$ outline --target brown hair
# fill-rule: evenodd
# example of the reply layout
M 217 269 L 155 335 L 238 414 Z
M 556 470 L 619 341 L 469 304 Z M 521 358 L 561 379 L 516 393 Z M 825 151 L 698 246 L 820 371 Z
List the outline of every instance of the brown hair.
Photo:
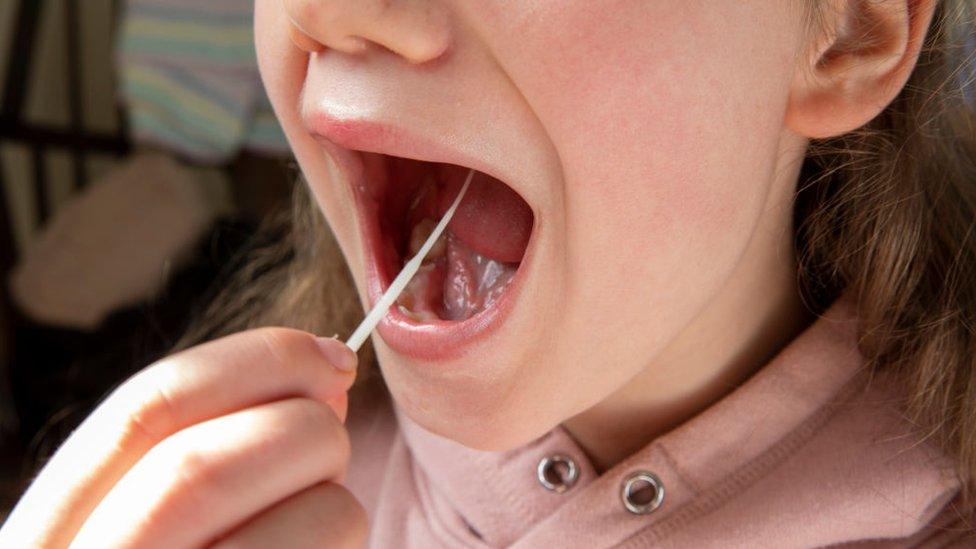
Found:
M 305 330 L 316 334 L 348 336 L 362 318 L 363 312 L 340 248 L 305 183 L 299 179 L 294 184 L 290 209 L 275 212 L 266 219 L 259 231 L 258 240 L 266 243 L 250 247 L 231 267 L 233 274 L 201 313 L 196 317 L 170 351 L 174 352 L 217 337 L 260 326 L 284 326 Z M 375 356 L 368 340 L 359 353 L 361 364 L 372 364 Z M 357 380 L 358 384 L 370 378 L 368 368 L 361 368 Z
M 795 221 L 799 275 L 809 308 L 820 313 L 843 292 L 852 292 L 859 305 L 864 356 L 872 369 L 894 372 L 904 387 L 906 416 L 927 437 L 936 441 L 957 460 L 966 501 L 975 494 L 976 462 L 976 224 L 976 114 L 965 93 L 976 94 L 972 70 L 976 65 L 973 48 L 965 45 L 973 38 L 976 0 L 950 0 L 939 4 L 916 69 L 906 87 L 883 113 L 866 126 L 843 136 L 812 142 L 798 186 Z M 348 334 L 362 313 L 338 247 L 304 185 L 296 185 L 293 210 L 268 222 L 268 230 L 278 237 L 273 245 L 255 251 L 229 285 L 176 346 L 182 348 L 215 336 L 262 325 L 286 325 L 324 334 Z
M 811 143 L 797 195 L 796 239 L 802 285 L 807 301 L 819 309 L 843 292 L 850 292 L 858 303 L 862 351 L 871 369 L 893 372 L 904 389 L 906 418 L 918 428 L 923 439 L 931 438 L 954 457 L 964 483 L 963 500 L 971 507 L 976 482 L 976 238 L 976 84 L 973 80 L 976 67 L 976 0 L 950 0 L 939 3 L 916 68 L 904 89 L 880 116 L 855 132 Z

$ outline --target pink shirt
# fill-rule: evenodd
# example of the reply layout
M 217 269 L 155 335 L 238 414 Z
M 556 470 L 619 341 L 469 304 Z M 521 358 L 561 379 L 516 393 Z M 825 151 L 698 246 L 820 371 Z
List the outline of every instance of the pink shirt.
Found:
M 975 540 L 963 541 L 967 522 L 954 507 L 960 483 L 945 455 L 910 429 L 893 404 L 894 388 L 881 373 L 869 380 L 856 346 L 853 307 L 841 300 L 751 378 L 724 398 L 599 476 L 578 446 L 561 427 L 523 447 L 504 452 L 475 451 L 429 432 L 393 410 L 385 399 L 353 407 L 349 421 L 354 453 L 346 484 L 367 508 L 371 522 L 370 547 L 544 547 L 657 547 L 686 548 L 855 546 L 860 547 L 976 547 Z M 621 495 L 623 481 L 637 471 L 653 473 L 663 486 L 663 501 L 647 515 L 628 512 Z M 578 479 L 561 493 L 545 488 L 536 474 L 540 460 L 556 455 L 567 456 L 577 467 Z

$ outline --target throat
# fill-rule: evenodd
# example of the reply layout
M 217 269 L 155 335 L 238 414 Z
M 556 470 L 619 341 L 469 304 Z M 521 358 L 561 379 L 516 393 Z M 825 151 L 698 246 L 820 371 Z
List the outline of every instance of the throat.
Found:
M 770 361 L 814 320 L 814 316 L 805 305 L 797 288 L 791 262 L 782 264 L 782 272 L 736 276 L 734 280 L 747 281 L 748 288 L 726 288 L 722 291 L 735 295 L 718 298 L 697 317 L 664 349 L 618 390 L 589 409 L 564 421 L 563 425 L 591 460 L 598 473 L 604 472 L 699 414 L 737 389 Z

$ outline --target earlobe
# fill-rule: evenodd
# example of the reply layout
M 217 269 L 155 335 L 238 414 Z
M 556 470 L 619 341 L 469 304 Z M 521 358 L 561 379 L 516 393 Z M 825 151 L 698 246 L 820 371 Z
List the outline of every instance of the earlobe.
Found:
M 857 129 L 875 118 L 901 91 L 913 70 L 933 16 L 937 0 L 835 0 L 818 5 L 823 26 L 820 40 L 807 50 L 811 54 L 799 58 L 786 115 L 786 125 L 797 134 L 810 138 L 832 137 Z

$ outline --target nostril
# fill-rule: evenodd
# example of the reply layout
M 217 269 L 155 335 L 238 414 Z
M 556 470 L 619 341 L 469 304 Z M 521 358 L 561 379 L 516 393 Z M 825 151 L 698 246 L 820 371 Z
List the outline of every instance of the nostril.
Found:
M 366 50 L 369 46 L 369 41 L 361 37 L 351 35 L 343 37 L 335 47 L 335 48 L 346 53 L 360 53 Z
M 298 48 L 310 53 L 331 49 L 350 54 L 362 53 L 372 45 L 379 46 L 412 63 L 425 63 L 441 57 L 449 48 L 451 37 L 450 19 L 446 11 L 424 2 L 412 0 L 282 0 L 284 8 L 292 24 L 291 38 Z
M 309 53 L 316 53 L 324 50 L 325 46 L 312 38 L 292 24 L 289 28 L 289 36 L 293 44 L 299 49 Z
M 387 39 L 384 45 L 413 63 L 423 63 L 433 61 L 444 55 L 450 47 L 453 40 L 451 18 L 445 10 L 435 8 L 428 3 L 425 8 L 415 5 L 417 9 L 387 10 L 383 28 Z
M 448 48 L 450 41 L 445 32 L 443 36 L 429 36 L 415 38 L 411 43 L 403 45 L 401 49 L 400 54 L 409 61 L 415 63 L 423 63 L 435 60 L 444 55 Z

